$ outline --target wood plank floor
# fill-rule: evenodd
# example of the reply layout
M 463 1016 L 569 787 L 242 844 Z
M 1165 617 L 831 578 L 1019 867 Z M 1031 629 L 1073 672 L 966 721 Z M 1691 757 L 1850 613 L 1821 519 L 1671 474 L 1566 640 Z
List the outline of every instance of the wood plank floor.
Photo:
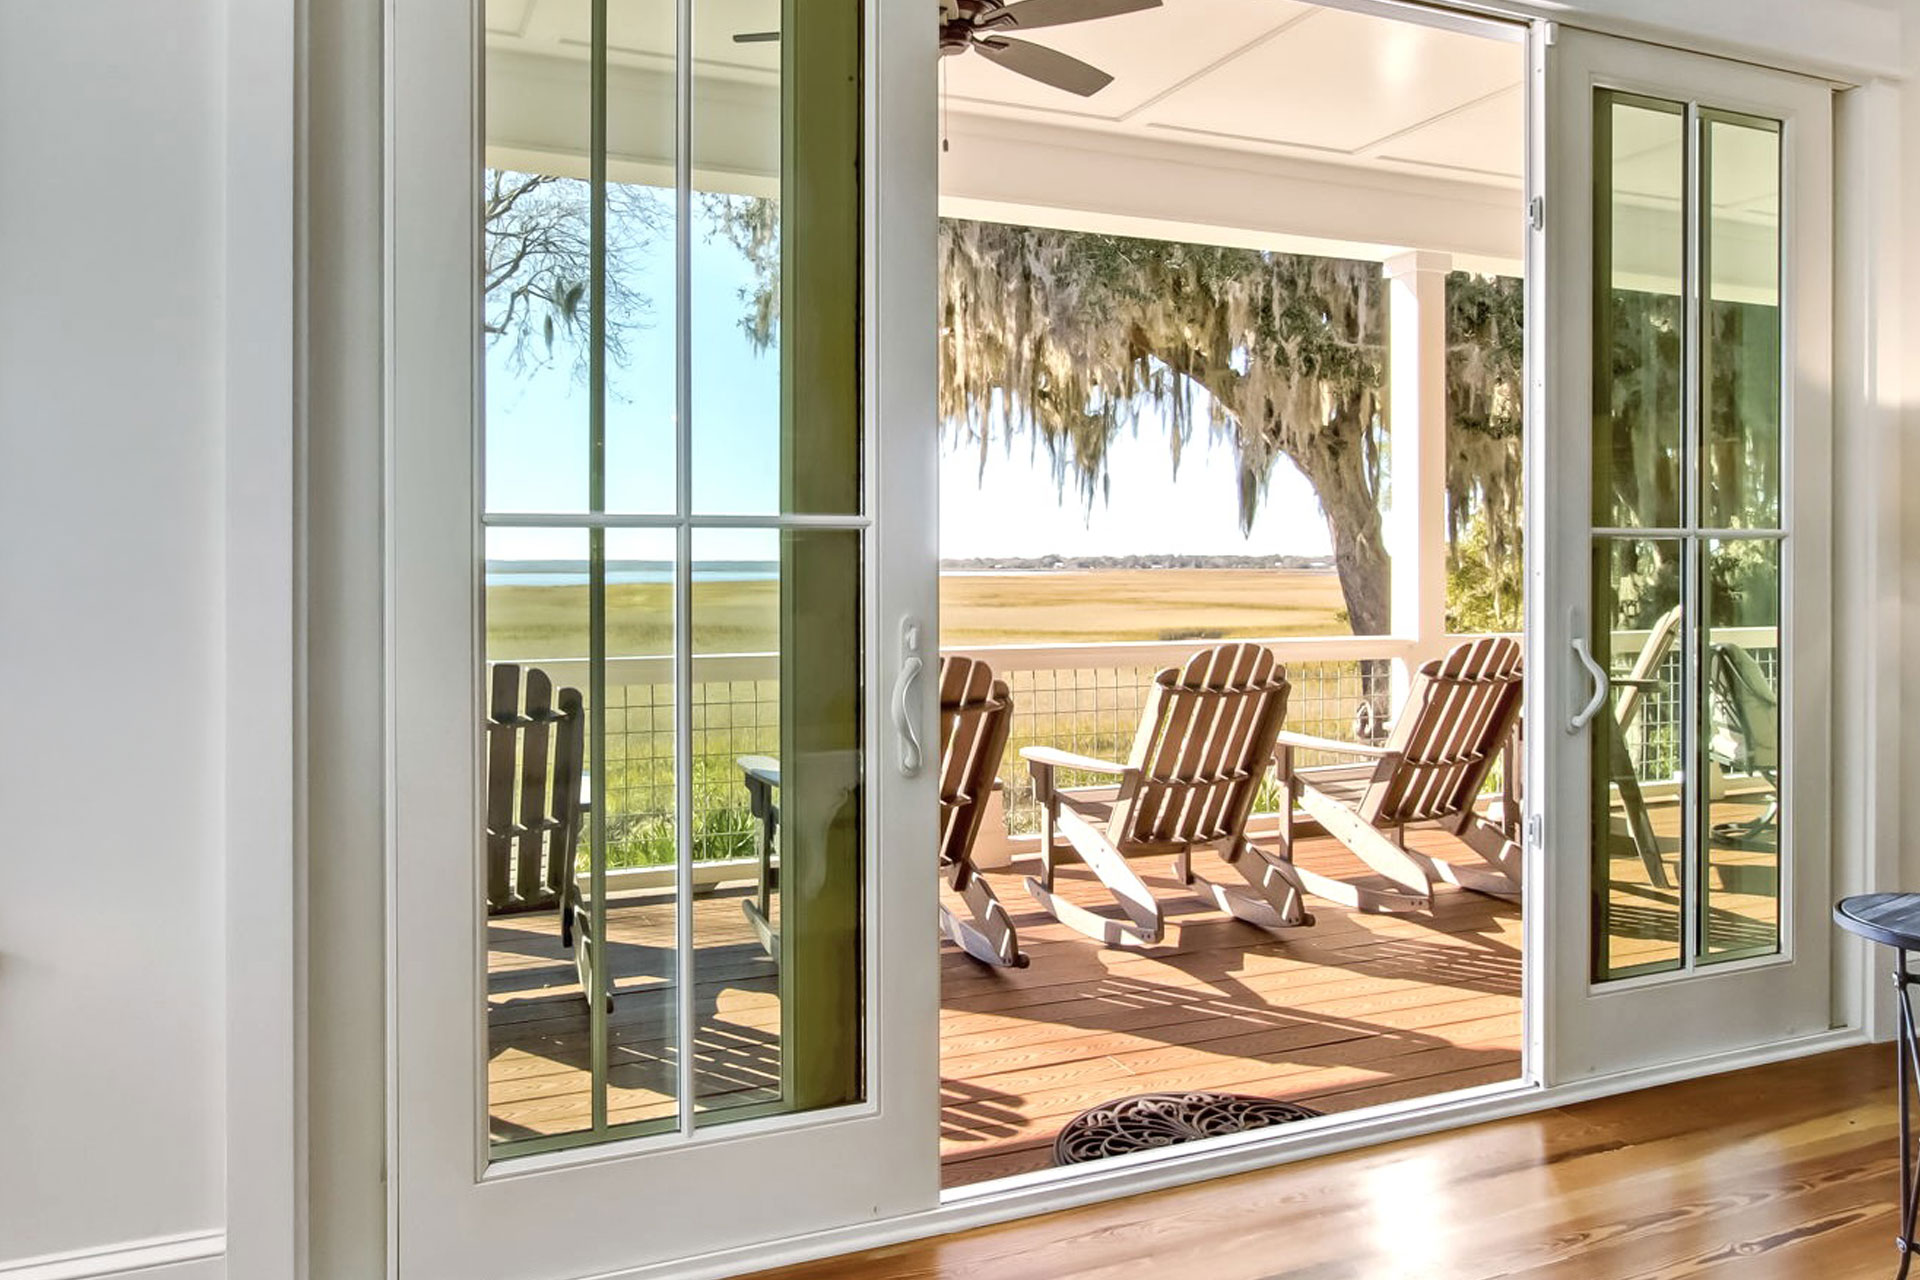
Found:
M 1847 1280 L 1894 1274 L 1898 1178 L 1891 1047 L 1874 1046 L 1748 1070 L 995 1227 L 760 1274 L 757 1280 L 1301 1280 Z

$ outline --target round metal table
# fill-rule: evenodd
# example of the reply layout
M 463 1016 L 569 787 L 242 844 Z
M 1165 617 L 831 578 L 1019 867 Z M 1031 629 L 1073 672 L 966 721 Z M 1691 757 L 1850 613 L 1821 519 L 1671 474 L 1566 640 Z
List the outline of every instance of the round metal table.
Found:
M 1916 1082 L 1920 1082 L 1920 1046 L 1909 988 L 1920 978 L 1909 970 L 1908 952 L 1920 951 L 1920 893 L 1880 893 L 1843 898 L 1834 908 L 1834 921 L 1843 928 L 1873 942 L 1895 949 L 1896 961 L 1892 978 L 1898 997 L 1898 1094 L 1901 1161 L 1900 1233 L 1895 1243 L 1901 1257 L 1896 1277 L 1904 1280 L 1913 1261 L 1917 1198 L 1920 1181 L 1912 1140 L 1911 1110 Z

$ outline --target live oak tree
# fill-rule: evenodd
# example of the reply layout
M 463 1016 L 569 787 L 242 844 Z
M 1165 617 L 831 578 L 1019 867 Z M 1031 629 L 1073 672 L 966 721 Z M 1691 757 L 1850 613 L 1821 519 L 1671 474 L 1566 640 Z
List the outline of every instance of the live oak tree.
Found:
M 1111 442 L 1150 409 L 1166 421 L 1172 466 L 1201 427 L 1231 444 L 1237 463 L 1236 501 L 1242 528 L 1250 529 L 1277 461 L 1284 456 L 1312 483 L 1326 521 L 1351 626 L 1360 634 L 1389 631 L 1390 565 L 1380 519 L 1389 488 L 1392 415 L 1386 401 L 1386 287 L 1377 263 L 977 222 L 949 221 L 941 226 L 941 414 L 984 453 L 995 439 L 1028 433 L 1045 447 L 1062 484 L 1075 484 L 1086 502 L 1099 500 Z M 1481 626 L 1517 626 L 1520 474 L 1521 294 L 1518 281 L 1455 275 L 1448 287 L 1448 511 L 1457 535 L 1476 529 L 1475 567 L 1484 579 Z
M 1362 635 L 1389 630 L 1390 566 L 1380 515 L 1389 496 L 1392 416 L 1386 402 L 1386 289 L 1377 263 L 948 219 L 940 229 L 939 408 L 946 429 L 982 453 L 1024 439 L 1044 450 L 1060 483 L 1090 505 L 1105 495 L 1110 445 L 1150 411 L 1166 424 L 1171 468 L 1200 429 L 1230 444 L 1236 459 L 1235 501 L 1243 530 L 1251 528 L 1278 459 L 1287 458 L 1313 485 L 1329 532 L 1350 624 Z M 1461 629 L 1511 629 L 1518 626 L 1521 334 L 1519 281 L 1455 275 L 1448 287 L 1448 507 Z M 510 174 L 489 176 L 487 328 L 522 358 L 544 359 L 584 326 L 588 251 L 583 183 Z M 757 270 L 742 300 L 742 327 L 761 345 L 775 340 L 779 316 L 779 226 L 775 201 L 715 195 L 697 204 L 698 234 L 726 238 Z M 610 217 L 608 284 L 609 355 L 620 359 L 619 338 L 644 318 L 646 301 L 618 265 L 662 229 L 663 210 L 646 189 L 609 187 Z

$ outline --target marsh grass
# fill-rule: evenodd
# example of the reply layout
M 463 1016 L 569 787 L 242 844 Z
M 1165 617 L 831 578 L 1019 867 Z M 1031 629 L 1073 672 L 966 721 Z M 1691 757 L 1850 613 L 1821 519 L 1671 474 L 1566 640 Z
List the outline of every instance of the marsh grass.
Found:
M 942 636 L 947 645 L 1213 641 L 1238 637 L 1348 634 L 1336 574 L 1278 569 L 1160 569 L 957 575 L 942 578 Z M 1126 759 L 1154 668 L 1008 672 L 1016 709 L 1002 776 L 1010 831 L 1037 830 L 1030 779 L 1017 754 L 1022 746 L 1047 744 L 1112 759 Z M 779 755 L 779 683 L 771 679 L 702 682 L 696 686 L 693 713 L 693 855 L 697 862 L 752 857 L 759 837 L 738 761 L 742 755 Z M 675 857 L 673 689 L 667 684 L 611 685 L 604 720 L 609 868 L 670 865 Z M 587 656 L 587 592 L 578 585 L 505 585 L 487 589 L 489 660 L 580 661 Z M 779 590 L 774 580 L 696 582 L 693 587 L 693 639 L 697 654 L 764 653 L 778 648 Z M 607 587 L 607 652 L 620 657 L 663 655 L 672 649 L 671 586 L 658 583 L 613 583 Z M 1290 725 L 1316 733 L 1345 737 L 1364 688 L 1360 663 L 1296 664 Z

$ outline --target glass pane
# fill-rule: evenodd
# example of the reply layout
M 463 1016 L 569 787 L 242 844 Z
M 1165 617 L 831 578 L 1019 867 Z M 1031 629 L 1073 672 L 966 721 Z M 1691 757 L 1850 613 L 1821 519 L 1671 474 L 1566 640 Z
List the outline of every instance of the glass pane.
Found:
M 1678 527 L 1682 517 L 1685 216 L 1684 114 L 1680 105 L 1625 98 L 1602 92 L 1596 99 L 1596 228 L 1593 495 L 1594 524 L 1603 527 Z
M 1703 241 L 1707 291 L 1702 351 L 1706 441 L 1703 524 L 1717 528 L 1771 528 L 1779 526 L 1781 481 L 1780 136 L 1777 123 L 1708 117 L 1703 126 L 1706 226 Z
M 694 510 L 768 515 L 781 511 L 781 228 L 780 224 L 781 100 L 779 38 L 740 43 L 733 36 L 778 34 L 781 30 L 781 0 L 733 0 L 723 6 L 697 6 L 694 12 L 695 82 L 693 230 L 691 237 L 691 403 Z
M 676 39 L 675 0 L 607 0 L 608 66 L 606 117 L 605 326 L 605 510 L 627 513 L 665 513 L 676 508 L 676 211 L 675 184 L 677 132 L 673 63 Z
M 646 1121 L 648 1128 L 671 1128 L 678 1122 L 678 913 L 680 901 L 676 831 L 673 623 L 675 534 L 667 530 L 604 530 L 605 548 L 604 739 L 591 744 L 604 754 L 589 761 L 607 779 L 598 796 L 604 807 L 604 929 L 586 931 L 588 938 L 605 936 L 606 946 L 589 951 L 601 967 L 611 998 L 607 1006 L 606 1123 L 612 1127 Z
M 733 0 L 694 6 L 693 225 L 690 236 L 690 416 L 693 509 L 706 514 L 856 514 L 862 509 L 858 371 L 861 296 L 860 109 L 857 68 L 861 39 L 859 4 L 783 5 L 780 0 Z M 782 117 L 783 98 L 807 103 L 804 130 Z M 805 72 L 805 85 L 782 85 L 783 67 Z M 807 15 L 793 30 L 783 29 L 782 10 Z M 807 317 L 804 325 L 783 325 L 788 314 Z M 785 253 L 794 243 L 807 246 L 804 254 Z
M 701 1111 L 764 1110 L 781 1097 L 781 1011 L 779 970 L 781 797 L 779 535 L 774 530 L 702 530 L 695 534 L 693 567 L 695 772 L 693 802 L 695 875 L 702 888 L 693 908 L 696 961 L 696 1105 Z
M 863 860 L 860 534 L 852 530 L 697 530 L 694 546 L 695 737 L 694 852 L 699 893 L 694 900 L 697 1124 L 833 1105 L 862 1097 L 861 885 Z
M 1598 539 L 1594 556 L 1595 659 L 1609 671 L 1613 685 L 1610 703 L 1592 722 L 1593 852 L 1596 980 L 1675 968 L 1681 964 L 1682 929 L 1681 870 L 1687 776 L 1684 766 L 1683 544 L 1680 540 Z
M 589 655 L 587 567 L 588 535 L 582 530 L 494 530 L 487 535 L 484 837 L 482 855 L 486 898 L 489 1133 L 495 1143 L 577 1133 L 592 1128 L 592 1028 L 571 945 L 576 861 L 587 843 L 581 801 L 587 723 L 583 715 Z M 551 721 L 554 712 L 571 713 L 568 721 Z
M 1779 941 L 1781 663 L 1779 543 L 1769 540 L 1720 540 L 1708 545 L 1704 693 L 1707 708 L 1703 739 L 1709 782 L 1703 807 L 1706 856 L 1701 896 L 1703 957 L 1711 960 L 1777 952 Z
M 488 0 L 485 11 L 486 43 L 485 145 L 482 178 L 486 508 L 494 512 L 582 512 L 588 504 L 591 234 L 590 121 L 589 4 L 584 0 L 548 0 L 543 9 L 572 40 L 532 38 L 525 0 Z

